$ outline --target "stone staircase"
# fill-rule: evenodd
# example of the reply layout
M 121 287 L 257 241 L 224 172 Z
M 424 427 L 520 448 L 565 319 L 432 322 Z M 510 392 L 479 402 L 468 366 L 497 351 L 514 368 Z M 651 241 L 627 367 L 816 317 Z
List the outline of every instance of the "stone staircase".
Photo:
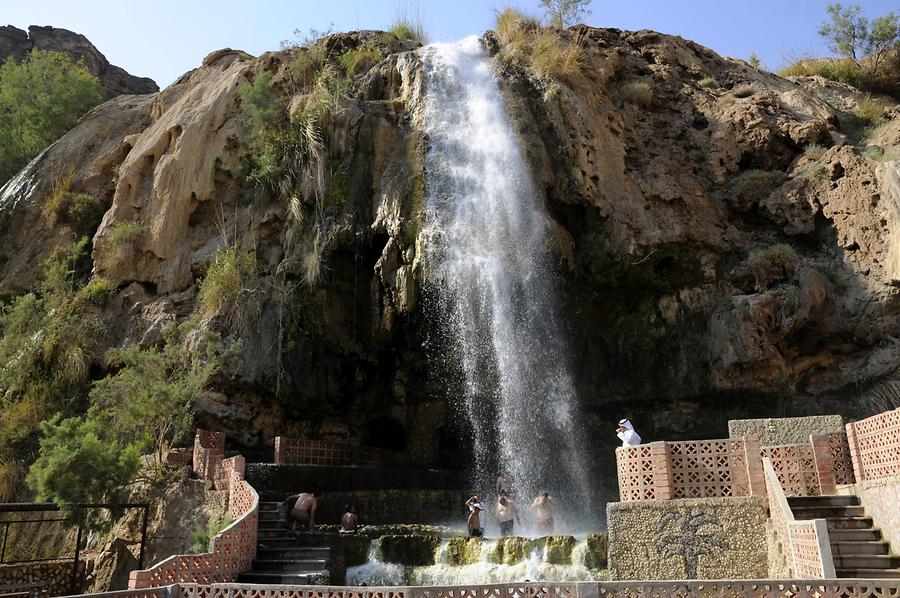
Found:
M 892 555 L 889 544 L 882 539 L 881 531 L 873 526 L 871 517 L 866 516 L 858 498 L 851 495 L 834 496 L 788 497 L 788 502 L 796 519 L 805 520 L 822 518 L 826 519 L 836 574 L 838 578 L 855 578 L 876 579 L 883 578 L 900 579 L 900 556 Z
M 259 522 L 257 548 L 257 558 L 253 561 L 251 570 L 240 574 L 238 581 L 261 584 L 286 584 L 303 585 L 326 584 L 329 582 L 330 547 L 302 546 L 297 534 L 288 528 L 281 509 L 282 502 L 259 502 Z

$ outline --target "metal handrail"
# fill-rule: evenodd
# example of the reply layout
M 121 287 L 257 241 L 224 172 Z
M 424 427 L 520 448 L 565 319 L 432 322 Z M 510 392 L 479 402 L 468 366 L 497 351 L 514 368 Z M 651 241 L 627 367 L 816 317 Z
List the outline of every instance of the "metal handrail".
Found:
M 94 509 L 123 510 L 139 508 L 143 510 L 139 558 L 139 569 L 143 568 L 145 554 L 149 512 L 150 503 L 93 503 L 73 505 L 76 510 Z M 48 519 L 0 520 L 0 525 L 4 526 L 3 538 L 0 544 L 0 564 L 20 564 L 52 561 L 60 559 L 40 559 L 9 561 L 5 561 L 5 554 L 10 525 L 22 523 L 45 523 L 66 521 L 66 518 Z M 58 504 L 46 503 L 0 503 L 0 513 L 58 512 L 64 510 Z M 76 536 L 70 585 L 70 592 L 77 593 L 78 568 L 83 532 L 82 526 L 78 523 Z

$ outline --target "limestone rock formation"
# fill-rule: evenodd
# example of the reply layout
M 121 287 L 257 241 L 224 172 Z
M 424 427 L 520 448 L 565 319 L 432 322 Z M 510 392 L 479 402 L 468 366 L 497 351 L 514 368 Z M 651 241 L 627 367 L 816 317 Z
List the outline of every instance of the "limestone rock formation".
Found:
M 865 140 L 847 119 L 860 94 L 815 80 L 786 81 L 682 39 L 655 33 L 581 27 L 560 33 L 566 43 L 578 33 L 583 44 L 582 69 L 560 80 L 539 79 L 490 32 L 485 37 L 539 189 L 545 194 L 552 239 L 547 251 L 557 258 L 561 322 L 569 341 L 571 365 L 602 484 L 611 481 L 612 423 L 630 415 L 646 441 L 720 434 L 729 419 L 822 412 L 861 413 L 858 390 L 900 369 L 898 289 L 900 282 L 900 167 L 900 110 L 889 111 Z M 272 75 L 270 87 L 284 109 L 283 127 L 313 100 L 303 66 L 311 49 L 294 48 L 255 57 L 233 50 L 217 51 L 163 92 L 136 97 L 117 97 L 97 108 L 0 190 L 0 294 L 9 297 L 35 286 L 41 262 L 55 247 L 85 233 L 92 235 L 92 272 L 110 280 L 117 290 L 104 309 L 110 323 L 109 346 L 157 343 L 164 324 L 196 315 L 203 326 L 241 343 L 241 351 L 197 404 L 197 421 L 225 431 L 236 443 L 269 456 L 274 434 L 345 440 L 401 451 L 412 463 L 456 467 L 466 460 L 446 383 L 452 354 L 443 352 L 422 258 L 427 226 L 422 98 L 427 89 L 415 44 L 388 40 L 377 31 L 333 35 L 319 42 L 335 68 L 348 50 L 379 47 L 354 75 L 323 125 L 330 185 L 322 203 L 306 179 L 292 197 L 278 198 L 248 181 L 251 127 L 239 90 L 264 70 Z M 197 314 L 197 293 L 216 250 L 231 244 L 254 254 L 258 279 L 247 291 L 246 309 Z M 74 171 L 74 190 L 99 197 L 108 209 L 95 231 L 78 231 L 49 217 L 43 208 L 59 172 Z M 0 47 L 12 47 L 16 34 L 7 30 Z M 305 279 L 311 267 L 321 280 Z
M 83 35 L 65 29 L 46 26 L 30 26 L 26 32 L 10 25 L 0 27 L 0 64 L 9 58 L 20 61 L 32 50 L 51 50 L 63 52 L 71 56 L 74 60 L 83 62 L 88 71 L 98 78 L 106 93 L 107 99 L 124 94 L 145 94 L 159 91 L 157 84 L 150 78 L 133 76 L 120 67 L 110 64 L 104 55 Z

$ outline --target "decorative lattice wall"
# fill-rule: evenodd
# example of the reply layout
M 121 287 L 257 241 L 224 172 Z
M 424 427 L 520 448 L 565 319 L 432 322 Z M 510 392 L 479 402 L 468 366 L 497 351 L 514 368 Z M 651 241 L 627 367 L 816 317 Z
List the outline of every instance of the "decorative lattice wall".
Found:
M 764 447 L 760 450 L 762 456 L 771 459 L 775 472 L 787 496 L 819 496 L 819 482 L 815 460 L 811 444 L 791 444 L 778 446 Z
M 896 477 L 900 476 L 900 408 L 846 425 L 848 442 L 856 480 L 863 481 Z
M 275 463 L 279 465 L 287 464 L 310 465 L 322 465 L 341 466 L 346 465 L 381 466 L 402 461 L 403 454 L 375 447 L 358 446 L 342 442 L 319 440 L 296 439 L 278 436 L 275 440 Z
M 204 479 L 213 480 L 216 488 L 228 491 L 228 511 L 236 521 L 214 536 L 210 543 L 211 551 L 203 554 L 175 555 L 146 570 L 132 571 L 130 575 L 129 589 L 153 588 L 181 582 L 207 583 L 235 581 L 240 572 L 249 570 L 256 554 L 258 526 L 258 494 L 244 479 L 244 457 L 238 456 L 225 460 L 221 458 L 224 439 L 222 435 L 199 430 L 195 439 L 194 460 L 196 473 Z

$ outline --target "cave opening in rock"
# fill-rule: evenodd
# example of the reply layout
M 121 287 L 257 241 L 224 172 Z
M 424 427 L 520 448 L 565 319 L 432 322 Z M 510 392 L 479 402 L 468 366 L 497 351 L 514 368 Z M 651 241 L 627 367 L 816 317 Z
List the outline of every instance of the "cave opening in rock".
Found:
M 366 424 L 363 436 L 363 444 L 367 446 L 402 452 L 406 450 L 407 446 L 407 437 L 405 427 L 398 421 L 390 417 L 384 416 L 373 419 Z

